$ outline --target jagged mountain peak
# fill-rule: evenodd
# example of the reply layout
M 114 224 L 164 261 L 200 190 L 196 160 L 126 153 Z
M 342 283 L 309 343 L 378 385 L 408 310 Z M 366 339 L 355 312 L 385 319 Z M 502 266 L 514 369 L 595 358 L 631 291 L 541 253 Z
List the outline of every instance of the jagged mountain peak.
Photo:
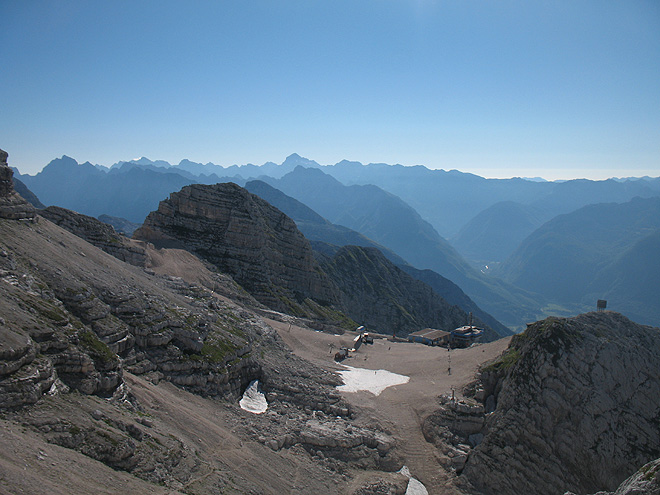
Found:
M 338 298 L 336 290 L 318 267 L 309 244 L 291 219 L 262 199 L 233 183 L 220 183 L 212 185 L 195 184 L 185 187 L 160 203 L 158 210 L 149 214 L 142 227 L 134 233 L 134 237 L 151 242 L 159 246 L 182 247 L 190 250 L 232 276 L 263 304 L 279 311 L 304 311 L 305 299 L 311 299 L 322 305 L 334 304 Z
M 296 153 L 293 153 L 287 157 L 281 165 L 284 166 L 292 166 L 297 165 L 307 167 L 318 167 L 320 166 L 316 161 L 303 157 Z

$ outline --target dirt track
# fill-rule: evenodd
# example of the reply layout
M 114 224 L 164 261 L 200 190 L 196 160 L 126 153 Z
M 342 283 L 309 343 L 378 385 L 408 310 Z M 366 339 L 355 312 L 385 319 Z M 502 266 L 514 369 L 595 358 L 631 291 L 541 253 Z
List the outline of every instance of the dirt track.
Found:
M 451 395 L 453 386 L 457 398 L 465 385 L 473 380 L 478 366 L 502 353 L 510 343 L 508 338 L 487 344 L 476 345 L 468 349 L 455 349 L 450 352 L 443 348 L 402 342 L 394 343 L 384 339 L 375 339 L 374 345 L 363 345 L 344 362 L 349 366 L 370 369 L 383 369 L 410 377 L 410 381 L 406 384 L 390 387 L 377 396 L 369 392 L 343 393 L 348 401 L 360 410 L 359 420 L 369 423 L 377 421 L 390 430 L 397 440 L 406 463 L 414 477 L 422 481 L 430 493 L 456 493 L 446 482 L 452 475 L 441 467 L 438 450 L 424 439 L 421 429 L 422 421 L 438 407 L 437 397 L 444 394 Z M 356 334 L 349 332 L 341 336 L 318 332 L 275 321 L 268 321 L 279 333 L 285 342 L 299 355 L 326 369 L 337 370 L 343 367 L 333 361 L 334 352 L 341 346 L 351 347 Z M 451 354 L 451 374 L 447 371 Z

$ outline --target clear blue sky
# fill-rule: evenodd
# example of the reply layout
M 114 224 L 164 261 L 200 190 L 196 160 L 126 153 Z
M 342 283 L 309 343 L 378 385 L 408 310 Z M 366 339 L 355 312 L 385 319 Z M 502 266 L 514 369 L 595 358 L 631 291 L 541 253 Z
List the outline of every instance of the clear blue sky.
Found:
M 502 1 L 362 0 L 67 1 L 0 0 L 0 147 L 10 152 L 10 164 L 31 175 L 62 154 L 105 165 L 142 156 L 178 163 L 182 158 L 224 165 L 281 161 L 293 151 L 326 165 L 345 159 L 464 170 L 488 177 L 537 176 L 552 178 L 660 175 L 660 3 L 656 1 Z

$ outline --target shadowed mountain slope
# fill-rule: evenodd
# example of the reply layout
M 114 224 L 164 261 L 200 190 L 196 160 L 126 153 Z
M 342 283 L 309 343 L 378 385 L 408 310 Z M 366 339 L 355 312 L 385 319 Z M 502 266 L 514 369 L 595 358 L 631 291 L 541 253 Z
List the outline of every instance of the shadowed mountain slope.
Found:
M 546 223 L 527 238 L 510 258 L 500 266 L 497 272 L 506 280 L 525 289 L 537 291 L 549 299 L 564 304 L 571 304 L 592 307 L 595 302 L 594 296 L 601 298 L 612 289 L 610 283 L 627 277 L 625 265 L 613 263 L 638 242 L 660 229 L 660 198 L 637 198 L 629 202 L 621 204 L 611 203 L 586 206 L 572 213 L 560 216 Z M 660 258 L 641 246 L 639 254 L 643 256 L 645 269 L 651 272 L 656 272 Z M 640 290 L 652 294 L 658 293 L 659 279 L 643 277 L 638 281 Z M 599 273 L 606 268 L 610 274 L 602 277 L 603 285 L 596 285 L 596 280 L 601 280 Z M 617 268 L 625 271 L 616 273 Z
M 356 231 L 343 226 L 334 224 L 319 215 L 310 208 L 299 201 L 287 195 L 263 181 L 250 181 L 246 183 L 245 188 L 252 193 L 257 195 L 279 209 L 296 222 L 298 227 L 309 241 L 319 241 L 339 246 L 352 245 L 366 247 L 374 247 L 378 249 L 391 261 L 396 264 L 406 264 L 407 262 L 391 250 L 375 242 Z
M 259 301 L 275 310 L 301 315 L 318 312 L 322 306 L 330 306 L 338 302 L 338 291 L 318 266 L 308 242 L 290 218 L 265 201 L 233 183 L 222 183 L 214 185 L 195 185 L 187 186 L 160 203 L 158 210 L 149 214 L 142 227 L 133 234 L 135 238 L 151 242 L 160 247 L 176 247 L 188 249 L 230 275 Z
M 512 331 L 480 308 L 453 282 L 430 270 L 419 270 L 409 265 L 398 265 L 399 268 L 417 280 L 423 282 L 432 288 L 435 292 L 452 305 L 458 306 L 467 313 L 471 313 L 481 322 L 497 332 L 501 336 L 511 335 Z
M 429 285 L 435 292 L 452 305 L 459 306 L 464 312 L 471 312 L 482 322 L 493 329 L 501 336 L 510 335 L 510 330 L 480 308 L 457 286 L 447 279 L 429 270 L 418 270 L 409 265 L 405 261 L 390 250 L 374 242 L 362 235 L 348 228 L 332 224 L 301 203 L 262 181 L 249 181 L 245 188 L 258 195 L 280 209 L 293 219 L 304 234 L 312 243 L 313 248 L 327 254 L 336 255 L 336 251 L 326 244 L 337 246 L 358 246 L 378 249 L 388 260 L 413 277 Z M 404 326 L 391 327 L 381 321 L 381 328 L 387 328 L 389 332 L 398 329 L 399 333 Z M 402 277 L 398 276 L 388 280 L 386 286 L 395 286 Z M 429 322 L 429 315 L 425 314 L 420 320 Z M 356 257 L 344 257 L 344 260 L 355 261 Z M 396 272 L 392 266 L 387 269 L 390 273 Z M 399 301 L 400 305 L 408 307 L 403 301 Z M 409 327 L 407 333 L 416 327 Z M 361 259 L 376 257 L 373 255 Z M 385 265 L 382 263 L 372 262 L 376 264 Z M 338 284 L 343 287 L 347 284 Z M 345 295 L 346 290 L 342 289 Z M 361 314 L 364 315 L 364 308 Z
M 660 230 L 658 230 L 638 241 L 613 262 L 603 268 L 589 284 L 586 290 L 588 299 L 593 301 L 598 298 L 602 298 L 608 301 L 609 306 L 637 321 L 660 326 L 660 268 L 660 263 L 658 259 L 660 251 Z
M 533 207 L 509 201 L 498 203 L 482 211 L 466 224 L 452 241 L 452 245 L 464 256 L 471 261 L 484 263 L 493 262 L 501 262 L 511 255 L 524 239 L 540 226 L 545 219 L 540 210 Z
M 279 180 L 263 179 L 278 189 L 302 202 L 332 222 L 349 227 L 392 250 L 418 269 L 430 269 L 456 283 L 482 308 L 507 326 L 517 326 L 536 317 L 542 304 L 531 294 L 500 281 L 485 276 L 472 267 L 465 259 L 407 204 L 397 197 L 375 186 L 345 186 L 320 170 L 299 167 Z
M 410 333 L 427 327 L 451 330 L 467 323 L 467 313 L 458 307 L 449 304 L 424 283 L 415 279 L 391 263 L 377 249 L 352 246 L 335 248 L 332 256 L 319 255 L 322 268 L 339 287 L 342 293 L 342 305 L 348 314 L 356 321 L 384 334 L 383 329 L 400 337 L 405 337 Z M 489 329 L 485 340 L 493 340 L 502 337 Z

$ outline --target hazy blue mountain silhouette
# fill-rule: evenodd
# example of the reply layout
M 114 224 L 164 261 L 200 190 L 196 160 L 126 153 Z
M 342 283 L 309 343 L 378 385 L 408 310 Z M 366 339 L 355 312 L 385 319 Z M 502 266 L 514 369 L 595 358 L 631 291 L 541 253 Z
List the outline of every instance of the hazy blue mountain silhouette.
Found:
M 545 216 L 538 208 L 509 201 L 504 201 L 495 204 L 479 213 L 463 227 L 456 237 L 451 240 L 453 246 L 464 256 L 475 263 L 501 262 L 511 255 L 524 239 L 545 222 Z
M 642 323 L 660 327 L 660 229 L 639 240 L 612 262 L 599 271 L 587 288 L 587 296 L 590 300 L 603 299 L 608 300 L 608 307 Z
M 157 208 L 160 201 L 168 196 L 171 192 L 179 190 L 184 186 L 196 182 L 177 173 L 165 173 L 136 166 L 125 171 L 121 168 L 113 172 L 104 172 L 89 163 L 78 164 L 74 159 L 64 156 L 51 162 L 36 176 L 21 175 L 20 180 L 39 197 L 42 203 L 48 206 L 53 205 L 64 207 L 94 217 L 104 214 L 121 217 L 136 223 L 142 223 L 148 213 Z
M 350 228 L 332 223 L 301 202 L 289 196 L 265 182 L 260 180 L 246 182 L 245 188 L 252 193 L 257 195 L 279 209 L 296 222 L 298 227 L 309 241 L 319 241 L 339 246 L 353 245 L 364 247 L 373 247 L 378 249 L 395 265 L 408 263 L 393 251 L 372 240 Z
M 376 164 L 364 164 L 344 160 L 332 166 L 323 167 L 323 171 L 347 185 L 372 184 L 398 196 L 412 207 L 442 235 L 448 238 L 455 236 L 469 221 L 482 211 L 501 201 L 510 201 L 535 206 L 541 210 L 545 220 L 592 203 L 629 201 L 634 197 L 650 197 L 660 194 L 660 179 L 618 181 L 614 180 L 601 181 L 577 180 L 562 182 L 541 182 L 519 178 L 507 179 L 489 179 L 455 170 L 431 170 L 422 166 L 409 167 L 400 165 Z
M 525 239 L 519 248 L 495 272 L 516 286 L 538 292 L 550 300 L 565 305 L 595 306 L 594 297 L 601 298 L 611 290 L 616 280 L 628 280 L 629 275 L 625 273 L 626 266 L 635 266 L 630 250 L 635 246 L 638 254 L 645 253 L 644 262 L 650 272 L 657 269 L 660 258 L 657 250 L 652 257 L 648 250 L 660 225 L 660 197 L 650 198 L 636 198 L 626 203 L 609 203 L 590 205 L 568 214 L 561 215 L 547 222 Z M 648 281 L 650 285 L 640 286 L 640 290 L 653 294 L 657 293 L 660 282 L 658 278 Z M 649 237 L 648 243 L 636 244 Z
M 302 202 L 333 223 L 346 226 L 391 249 L 414 266 L 421 269 L 430 269 L 451 280 L 459 286 L 482 308 L 507 326 L 519 325 L 536 317 L 540 302 L 533 295 L 482 274 L 475 269 L 412 208 L 399 198 L 373 185 L 361 186 L 346 186 L 320 170 L 297 167 L 294 171 L 286 175 L 282 179 L 262 178 L 274 187 Z
M 13 179 L 14 187 L 15 191 L 36 208 L 41 209 L 45 208 L 45 206 L 38 198 L 21 180 L 14 176 Z
M 352 245 L 363 247 L 373 247 L 379 250 L 388 260 L 414 278 L 427 284 L 440 296 L 449 303 L 457 306 L 467 313 L 471 312 L 483 322 L 501 335 L 508 335 L 511 331 L 492 316 L 481 309 L 453 282 L 430 270 L 419 270 L 411 266 L 402 258 L 390 250 L 355 231 L 346 227 L 333 224 L 302 203 L 288 196 L 279 190 L 262 181 L 251 181 L 246 183 L 245 188 L 252 193 L 257 195 L 282 211 L 295 221 L 299 229 L 312 243 L 313 248 L 324 247 L 324 253 L 333 256 L 337 251 L 328 252 L 328 244 L 339 247 Z
M 559 183 L 553 183 L 550 192 L 529 203 L 541 210 L 548 221 L 558 215 L 571 212 L 590 204 L 611 203 L 622 203 L 630 201 L 636 197 L 648 198 L 649 197 L 658 196 L 658 192 L 655 188 L 656 181 L 644 181 L 634 180 L 621 182 L 613 179 L 601 181 L 593 181 L 585 179 L 578 179 Z
M 207 184 L 230 180 L 242 186 L 248 180 L 266 176 L 279 179 L 299 166 L 307 168 L 318 168 L 347 185 L 363 185 L 372 184 L 399 197 L 413 208 L 441 234 L 446 237 L 452 237 L 480 212 L 501 201 L 512 201 L 541 208 L 545 220 L 588 204 L 613 201 L 625 202 L 636 196 L 647 197 L 660 194 L 660 178 L 646 178 L 629 180 L 548 182 L 520 179 L 488 179 L 459 171 L 431 170 L 423 166 L 408 167 L 384 164 L 364 164 L 344 160 L 334 165 L 323 166 L 314 161 L 294 153 L 286 158 L 281 164 L 270 162 L 260 165 L 249 164 L 224 167 L 211 163 L 203 164 L 184 159 L 177 165 L 172 165 L 163 160 L 153 160 L 143 157 L 137 160 L 118 162 L 111 167 L 111 172 L 133 168 L 148 169 L 158 172 L 177 173 L 191 181 Z M 108 171 L 101 166 L 88 164 L 99 172 Z M 31 187 L 27 178 L 24 183 Z

